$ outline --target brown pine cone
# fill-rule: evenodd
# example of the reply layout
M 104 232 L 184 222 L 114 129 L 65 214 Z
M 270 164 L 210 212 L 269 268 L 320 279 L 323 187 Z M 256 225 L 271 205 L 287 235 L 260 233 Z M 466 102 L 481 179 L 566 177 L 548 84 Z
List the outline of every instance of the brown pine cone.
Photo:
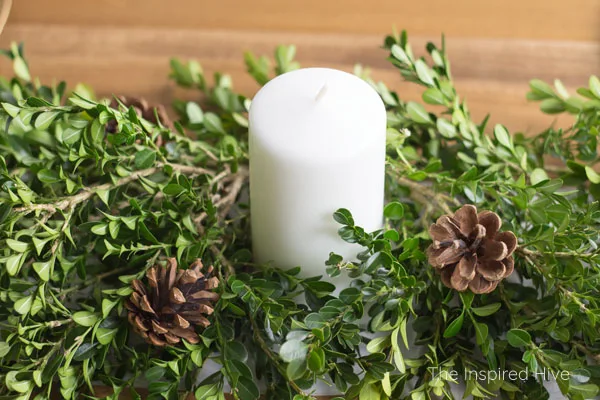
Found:
M 464 205 L 452 216 L 445 215 L 440 217 L 435 224 L 431 224 L 429 231 L 434 243 L 428 248 L 428 260 L 431 265 L 440 270 L 442 282 L 448 287 L 461 291 L 469 289 L 474 293 L 480 294 L 492 292 L 501 280 L 509 276 L 514 271 L 514 261 L 512 254 L 517 246 L 517 239 L 513 232 L 508 231 L 498 232 L 502 222 L 496 213 L 489 211 L 483 211 L 478 214 L 475 205 Z
M 137 98 L 133 97 L 129 98 L 120 95 L 118 101 L 114 97 L 109 106 L 115 109 L 119 109 L 120 102 L 127 107 L 133 107 L 137 114 L 137 115 L 150 122 L 156 125 L 160 122 L 165 127 L 172 129 L 173 127 L 165 108 L 161 103 L 155 106 L 150 106 L 144 98 Z M 107 123 L 106 129 L 108 133 L 117 133 L 117 120 L 112 120 Z M 162 146 L 162 139 L 159 135 L 156 141 L 158 146 Z
M 129 311 L 128 318 L 135 331 L 149 343 L 157 346 L 174 345 L 184 339 L 191 343 L 199 343 L 199 337 L 195 330 L 197 326 L 204 328 L 209 326 L 210 322 L 206 317 L 213 313 L 213 305 L 219 299 L 219 295 L 211 290 L 218 286 L 218 278 L 213 276 L 213 266 L 208 267 L 204 274 L 201 260 L 197 260 L 185 270 L 179 269 L 175 258 L 168 258 L 166 267 L 161 265 L 155 265 L 148 270 L 146 275 L 148 286 L 138 280 L 133 280 L 132 285 L 134 292 L 124 304 Z

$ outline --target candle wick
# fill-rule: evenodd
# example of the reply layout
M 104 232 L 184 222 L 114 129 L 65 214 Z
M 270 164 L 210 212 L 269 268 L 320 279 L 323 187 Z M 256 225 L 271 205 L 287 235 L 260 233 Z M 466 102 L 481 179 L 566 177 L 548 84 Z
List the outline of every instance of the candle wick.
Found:
M 325 94 L 327 91 L 328 87 L 326 83 L 321 87 L 321 88 L 315 97 L 315 102 L 317 102 L 322 98 L 323 98 Z

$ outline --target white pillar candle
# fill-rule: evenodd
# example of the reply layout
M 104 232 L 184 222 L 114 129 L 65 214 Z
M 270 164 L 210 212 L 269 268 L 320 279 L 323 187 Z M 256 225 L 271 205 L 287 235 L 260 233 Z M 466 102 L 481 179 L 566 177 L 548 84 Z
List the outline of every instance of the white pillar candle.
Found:
M 302 266 L 304 277 L 326 275 L 324 264 L 332 251 L 352 260 L 360 248 L 342 241 L 336 233 L 340 226 L 333 219 L 334 210 L 344 207 L 351 211 L 357 224 L 369 231 L 381 228 L 384 198 L 386 119 L 385 107 L 376 91 L 360 78 L 338 70 L 319 68 L 309 68 L 286 73 L 267 83 L 256 95 L 250 107 L 250 189 L 252 236 L 255 262 L 273 262 L 275 266 L 286 268 Z

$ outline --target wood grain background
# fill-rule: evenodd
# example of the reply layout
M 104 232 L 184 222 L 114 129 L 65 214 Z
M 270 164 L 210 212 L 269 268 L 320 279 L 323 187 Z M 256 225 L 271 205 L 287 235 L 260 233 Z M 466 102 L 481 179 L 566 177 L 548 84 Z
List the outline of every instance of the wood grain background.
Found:
M 456 0 L 423 0 L 411 2 L 396 0 L 313 0 L 293 1 L 271 0 L 170 0 L 16 0 L 7 26 L 0 37 L 0 45 L 5 47 L 13 40 L 24 41 L 32 72 L 43 80 L 66 79 L 69 83 L 84 82 L 92 85 L 100 95 L 121 94 L 142 95 L 151 100 L 167 103 L 180 94 L 167 79 L 169 57 L 197 58 L 209 74 L 218 69 L 231 74 L 238 89 L 251 96 L 257 88 L 246 74 L 242 56 L 245 49 L 268 55 L 280 43 L 298 45 L 298 58 L 303 66 L 327 66 L 348 70 L 357 62 L 371 67 L 375 78 L 383 80 L 407 99 L 418 99 L 419 88 L 401 82 L 397 72 L 385 62 L 385 54 L 379 47 L 385 34 L 395 27 L 409 30 L 415 49 L 421 50 L 428 39 L 438 41 L 442 32 L 446 34 L 449 51 L 458 88 L 478 119 L 491 111 L 492 121 L 505 123 L 511 129 L 534 133 L 553 123 L 555 118 L 542 115 L 534 104 L 525 101 L 528 80 L 534 77 L 550 80 L 558 77 L 570 88 L 586 84 L 589 74 L 600 74 L 600 0 Z M 9 64 L 3 61 L 0 65 L 0 74 L 11 73 Z
M 92 85 L 100 95 L 142 95 L 153 101 L 168 104 L 174 97 L 182 95 L 167 78 L 169 57 L 197 58 L 209 74 L 217 70 L 230 73 L 238 89 L 249 96 L 258 88 L 246 74 L 242 56 L 246 49 L 261 54 L 271 54 L 276 44 L 297 44 L 298 58 L 303 66 L 328 66 L 350 71 L 356 62 L 372 67 L 374 77 L 384 81 L 406 99 L 419 99 L 420 89 L 400 81 L 399 74 L 385 62 L 385 53 L 379 49 L 384 36 L 393 28 L 407 29 L 418 53 L 428 40 L 439 41 L 441 33 L 445 33 L 457 86 L 476 118 L 483 118 L 487 112 L 492 113 L 492 122 L 502 122 L 512 130 L 536 132 L 552 123 L 563 124 L 569 120 L 545 116 L 525 100 L 528 80 L 535 77 L 546 80 L 561 79 L 569 89 L 586 84 L 590 74 L 600 74 L 600 0 L 422 0 L 416 1 L 386 0 L 169 0 L 16 0 L 6 27 L 0 38 L 0 46 L 5 47 L 12 41 L 23 41 L 33 74 L 48 82 L 57 79 L 67 80 L 72 86 L 80 81 Z M 10 63 L 1 62 L 0 74 L 10 74 Z

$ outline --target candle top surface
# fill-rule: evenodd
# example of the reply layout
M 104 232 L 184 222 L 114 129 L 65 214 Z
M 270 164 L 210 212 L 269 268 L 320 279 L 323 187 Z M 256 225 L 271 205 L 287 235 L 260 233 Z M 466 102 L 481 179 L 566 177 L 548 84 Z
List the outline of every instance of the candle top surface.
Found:
M 307 68 L 286 73 L 275 78 L 266 84 L 256 95 L 251 103 L 249 116 L 250 126 L 250 140 L 278 152 L 283 156 L 299 158 L 329 158 L 350 157 L 371 146 L 380 146 L 386 131 L 386 114 L 385 107 L 377 92 L 367 83 L 355 76 L 342 71 L 325 68 Z

